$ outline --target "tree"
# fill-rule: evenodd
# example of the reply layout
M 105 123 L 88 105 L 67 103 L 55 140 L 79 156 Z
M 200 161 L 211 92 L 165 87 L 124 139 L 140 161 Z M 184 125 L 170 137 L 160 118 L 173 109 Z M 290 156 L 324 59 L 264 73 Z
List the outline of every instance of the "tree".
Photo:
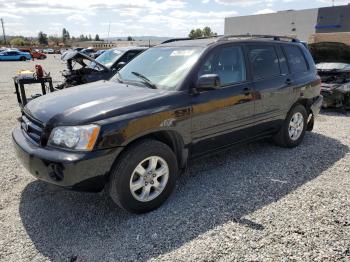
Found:
M 134 39 L 130 36 L 128 36 L 127 39 L 127 41 L 134 41 Z
M 10 42 L 11 46 L 25 46 L 30 45 L 30 41 L 29 41 L 26 39 L 22 37 L 15 37 L 17 38 L 13 38 Z
M 56 46 L 58 46 L 60 42 L 60 38 L 56 36 L 49 36 L 48 39 L 53 42 L 54 42 Z
M 201 29 L 199 28 L 197 29 L 192 29 L 189 35 L 190 38 L 198 38 L 203 36 L 203 33 Z
M 89 41 L 92 41 L 92 38 L 90 33 L 89 36 Z
M 38 33 L 38 40 L 39 44 L 43 45 L 47 45 L 48 43 L 48 41 L 47 34 L 46 34 L 41 31 Z
M 68 31 L 69 30 L 67 30 L 64 28 L 63 27 L 62 34 L 62 40 L 64 43 L 68 40 L 70 39 L 70 35 Z
M 204 27 L 203 30 L 199 28 L 197 29 L 192 29 L 189 34 L 189 37 L 192 38 L 208 37 L 212 36 L 216 36 L 217 34 L 212 31 L 210 27 Z
M 208 27 L 204 27 L 202 33 L 203 31 L 203 36 L 208 37 L 215 35 L 217 34 L 213 32 L 211 28 L 207 26 Z
M 96 41 L 100 41 L 100 38 L 98 34 L 97 33 L 94 40 Z

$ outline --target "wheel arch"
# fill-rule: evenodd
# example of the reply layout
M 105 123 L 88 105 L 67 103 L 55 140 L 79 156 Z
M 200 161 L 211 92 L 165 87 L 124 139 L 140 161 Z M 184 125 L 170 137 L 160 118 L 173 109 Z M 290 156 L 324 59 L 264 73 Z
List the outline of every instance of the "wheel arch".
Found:
M 314 115 L 312 111 L 311 106 L 313 102 L 313 100 L 312 99 L 304 98 L 299 98 L 292 106 L 289 112 L 296 106 L 299 105 L 303 105 L 306 110 L 308 118 L 307 121 L 307 131 L 311 131 L 313 130 L 314 122 Z
M 133 144 L 145 139 L 150 139 L 157 140 L 169 146 L 172 151 L 174 152 L 178 162 L 178 166 L 181 168 L 185 167 L 188 157 L 188 150 L 185 145 L 184 141 L 182 137 L 177 131 L 171 130 L 157 130 L 159 131 L 154 131 L 134 138 L 130 140 L 124 145 L 124 149 L 121 153 L 128 147 Z

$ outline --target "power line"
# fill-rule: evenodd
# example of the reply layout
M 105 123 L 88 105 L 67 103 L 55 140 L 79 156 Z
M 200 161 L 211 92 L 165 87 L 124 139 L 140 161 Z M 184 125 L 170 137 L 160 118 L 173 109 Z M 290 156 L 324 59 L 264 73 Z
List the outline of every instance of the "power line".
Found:
M 5 46 L 6 44 L 6 40 L 5 31 L 3 19 L 1 17 L 0 21 L 1 20 L 3 34 L 4 42 Z

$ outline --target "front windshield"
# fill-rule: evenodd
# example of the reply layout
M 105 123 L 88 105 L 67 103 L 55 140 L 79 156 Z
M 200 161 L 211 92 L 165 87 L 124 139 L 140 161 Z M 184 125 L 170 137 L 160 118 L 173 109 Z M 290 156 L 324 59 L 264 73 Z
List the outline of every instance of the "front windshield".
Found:
M 95 60 L 101 64 L 109 68 L 115 63 L 122 54 L 122 51 L 114 49 L 110 49 L 112 50 L 108 50 L 103 53 L 98 57 Z
M 195 63 L 204 49 L 201 47 L 157 47 L 149 49 L 134 59 L 123 68 L 119 72 L 114 78 L 122 81 L 143 82 L 138 75 L 141 75 L 152 83 L 156 88 L 170 90 L 175 90 L 176 86 L 183 80 L 189 70 Z

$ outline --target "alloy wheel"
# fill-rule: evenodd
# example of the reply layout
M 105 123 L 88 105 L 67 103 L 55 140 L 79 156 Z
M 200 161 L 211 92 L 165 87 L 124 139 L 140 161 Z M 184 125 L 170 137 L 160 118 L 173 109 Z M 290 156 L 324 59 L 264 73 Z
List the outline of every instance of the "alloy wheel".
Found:
M 291 139 L 294 141 L 299 139 L 303 131 L 304 127 L 304 119 L 303 115 L 300 112 L 296 112 L 292 117 L 290 121 L 288 131 L 290 139 Z
M 166 186 L 168 181 L 169 175 L 169 169 L 168 165 L 164 159 L 158 156 L 151 156 L 141 161 L 134 170 L 131 176 L 130 181 L 130 191 L 133 197 L 137 200 L 141 202 L 147 202 L 152 200 L 158 197 L 162 193 Z

